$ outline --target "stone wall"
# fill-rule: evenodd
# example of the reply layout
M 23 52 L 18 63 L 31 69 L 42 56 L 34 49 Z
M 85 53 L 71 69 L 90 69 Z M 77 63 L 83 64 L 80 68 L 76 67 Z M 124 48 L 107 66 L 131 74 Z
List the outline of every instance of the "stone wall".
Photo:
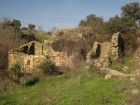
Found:
M 9 61 L 8 67 L 10 68 L 11 67 L 15 64 L 17 63 L 21 65 L 22 72 L 32 73 L 33 72 L 37 72 L 37 68 L 44 59 L 49 59 L 57 66 L 73 67 L 77 62 L 77 59 L 75 63 L 75 61 L 77 53 L 76 52 L 71 55 L 68 56 L 66 52 L 60 51 L 55 51 L 50 44 L 54 42 L 51 42 L 47 41 L 43 43 L 35 42 L 37 41 L 33 41 L 29 43 L 28 43 L 10 51 L 9 51 L 8 55 L 9 55 L 8 61 Z M 112 40 L 110 42 L 98 43 L 100 42 L 95 42 L 92 49 L 91 50 L 87 55 L 87 63 L 96 67 L 108 67 L 110 66 L 112 61 L 117 59 L 122 55 L 123 51 L 123 43 L 121 38 L 120 33 L 116 33 L 112 36 Z
M 37 68 L 44 59 L 49 59 L 54 63 L 55 63 L 56 66 L 59 66 L 72 67 L 72 61 L 73 55 L 71 56 L 67 56 L 67 54 L 63 52 L 54 51 L 51 46 L 47 43 L 41 43 L 34 41 L 33 41 L 29 43 L 21 46 L 19 48 L 11 50 L 10 52 L 9 50 L 8 57 L 8 67 L 10 68 L 15 64 L 19 64 L 21 67 L 21 71 L 23 72 L 30 73 L 37 72 Z
M 87 63 L 88 63 L 93 66 L 99 68 L 103 67 L 107 67 L 111 66 L 112 61 L 120 58 L 123 56 L 123 49 L 124 51 L 123 45 L 123 41 L 119 32 L 117 34 L 116 32 L 113 36 L 112 34 L 112 40 L 110 42 L 106 42 L 102 43 L 95 42 L 92 49 L 87 55 Z M 94 54 L 94 58 L 93 56 Z M 96 58 L 95 56 L 96 54 Z
M 18 48 L 12 50 L 8 52 L 8 68 L 10 68 L 16 64 L 19 64 L 21 68 L 21 72 L 31 73 L 36 72 L 37 72 L 37 68 L 40 63 L 47 57 L 43 55 L 43 44 L 35 41 L 33 41 L 31 42 L 21 46 Z

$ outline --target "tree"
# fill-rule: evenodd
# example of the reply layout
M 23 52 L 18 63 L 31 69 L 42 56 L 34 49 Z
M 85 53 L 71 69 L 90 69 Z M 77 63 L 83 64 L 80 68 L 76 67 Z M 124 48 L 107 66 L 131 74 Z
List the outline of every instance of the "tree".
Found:
M 81 20 L 79 24 L 79 26 L 86 26 L 86 21 L 85 20 Z
M 21 23 L 20 20 L 13 19 L 13 20 L 10 19 L 6 17 L 4 17 L 2 23 L 0 25 L 4 28 L 8 27 L 19 28 L 21 27 Z
M 95 15 L 95 14 L 91 14 L 87 16 L 86 20 L 81 20 L 79 24 L 79 26 L 86 27 L 90 29 L 93 33 L 99 34 L 103 34 L 103 32 L 104 22 L 102 18 Z
M 13 19 L 13 22 L 12 23 L 14 27 L 20 28 L 21 27 L 21 23 L 20 20 Z
M 12 26 L 12 22 L 11 19 L 10 19 L 6 17 L 5 16 L 0 24 L 1 28 L 4 29 L 9 26 Z
M 13 25 L 13 21 L 10 20 L 12 19 L 5 18 L 1 21 L 0 26 L 0 70 L 2 70 L 6 69 L 8 63 L 7 59 L 8 61 L 8 54 L 7 52 L 12 49 L 17 47 L 18 46 L 23 44 L 24 42 L 25 44 L 25 40 L 22 40 L 21 37 L 21 33 L 22 35 L 20 28 L 14 27 Z
M 134 24 L 137 26 L 140 26 L 140 6 L 139 2 L 132 2 L 134 3 L 127 4 L 121 8 L 122 10 L 122 16 L 129 17 L 129 19 L 134 20 Z M 137 24 L 138 21 L 138 25 Z
M 33 24 L 28 24 L 28 28 L 31 30 L 34 30 L 35 29 L 35 25 Z
M 120 32 L 122 33 L 131 32 L 129 31 L 134 32 L 135 30 L 135 28 L 133 22 L 134 24 L 133 20 L 132 20 L 127 17 L 119 17 L 117 14 L 115 17 L 111 17 L 107 23 L 106 24 L 106 30 L 107 32 L 112 34 L 119 31 Z

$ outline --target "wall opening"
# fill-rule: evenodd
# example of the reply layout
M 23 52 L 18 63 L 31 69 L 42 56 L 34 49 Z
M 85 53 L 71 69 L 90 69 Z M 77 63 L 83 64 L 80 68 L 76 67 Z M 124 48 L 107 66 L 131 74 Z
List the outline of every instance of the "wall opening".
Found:
M 35 46 L 34 48 L 35 44 L 33 43 L 32 43 L 28 50 L 28 54 L 31 54 L 29 55 L 34 54 L 35 54 Z
M 28 60 L 27 63 L 27 65 L 30 65 L 30 60 Z

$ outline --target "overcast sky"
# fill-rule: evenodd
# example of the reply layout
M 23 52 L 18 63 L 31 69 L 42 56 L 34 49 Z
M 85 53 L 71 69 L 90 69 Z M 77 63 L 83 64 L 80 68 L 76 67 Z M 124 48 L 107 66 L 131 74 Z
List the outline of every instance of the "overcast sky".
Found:
M 29 22 L 30 23 L 37 25 L 35 26 L 37 27 L 41 25 L 45 31 L 49 30 L 53 27 L 62 28 L 71 28 L 76 27 L 81 19 L 85 19 L 87 15 L 92 14 L 96 14 L 97 16 L 101 16 L 104 20 L 108 20 L 111 17 L 115 15 L 119 15 L 121 13 L 121 9 L 120 8 L 124 5 L 135 1 L 140 2 L 140 0 L 0 0 L 0 19 L 2 19 L 4 17 L 8 17 L 13 19 L 17 19 L 21 21 L 22 25 L 23 26 L 27 26 Z

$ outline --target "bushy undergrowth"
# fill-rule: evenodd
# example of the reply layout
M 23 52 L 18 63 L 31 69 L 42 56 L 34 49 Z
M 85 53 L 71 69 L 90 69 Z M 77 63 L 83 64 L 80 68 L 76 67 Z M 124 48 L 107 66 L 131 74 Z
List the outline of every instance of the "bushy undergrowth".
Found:
M 52 60 L 46 59 L 37 67 L 41 70 L 42 70 L 42 72 L 46 75 L 55 75 L 62 74 L 62 72 L 60 72 L 58 67 L 56 66 L 55 65 L 53 62 L 50 61 Z
M 0 93 L 4 93 L 10 91 L 12 91 L 17 88 L 18 84 L 9 77 L 8 73 L 4 71 L 0 71 Z

